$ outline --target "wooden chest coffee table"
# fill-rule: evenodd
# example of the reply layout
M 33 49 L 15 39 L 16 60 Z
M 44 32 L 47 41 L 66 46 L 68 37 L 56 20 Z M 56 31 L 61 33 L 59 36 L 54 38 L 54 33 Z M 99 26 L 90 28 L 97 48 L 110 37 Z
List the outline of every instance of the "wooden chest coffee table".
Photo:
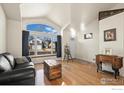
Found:
M 49 80 L 52 80 L 57 78 L 61 78 L 62 74 L 61 71 L 61 67 L 62 67 L 60 62 L 58 62 L 55 60 L 44 60 L 44 73 Z

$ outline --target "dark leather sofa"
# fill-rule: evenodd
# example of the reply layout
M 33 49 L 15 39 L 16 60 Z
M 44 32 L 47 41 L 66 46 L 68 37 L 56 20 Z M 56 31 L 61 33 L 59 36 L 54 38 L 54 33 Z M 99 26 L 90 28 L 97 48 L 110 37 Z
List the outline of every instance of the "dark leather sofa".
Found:
M 2 53 L 4 54 L 0 54 L 0 85 L 34 85 L 35 83 L 35 71 L 33 62 L 29 62 L 32 60 L 29 58 L 26 59 L 29 61 L 18 64 L 18 62 L 16 61 L 19 61 L 15 59 L 17 58 L 15 58 L 9 53 Z

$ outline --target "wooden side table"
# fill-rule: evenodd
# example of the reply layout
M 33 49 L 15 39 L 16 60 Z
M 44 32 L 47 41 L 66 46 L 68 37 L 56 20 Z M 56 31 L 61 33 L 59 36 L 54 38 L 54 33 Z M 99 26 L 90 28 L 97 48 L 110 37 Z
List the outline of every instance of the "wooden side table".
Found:
M 55 60 L 44 60 L 44 73 L 49 80 L 58 79 L 56 78 L 61 78 L 62 74 L 62 72 L 61 67 L 62 67 L 60 62 L 58 62 Z

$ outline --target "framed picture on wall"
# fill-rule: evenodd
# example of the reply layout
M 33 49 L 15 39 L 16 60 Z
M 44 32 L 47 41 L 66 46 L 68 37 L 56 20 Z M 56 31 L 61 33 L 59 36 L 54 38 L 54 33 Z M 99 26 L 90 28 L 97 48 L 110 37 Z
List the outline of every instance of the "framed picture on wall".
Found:
M 112 49 L 110 48 L 105 48 L 104 50 L 104 54 L 107 55 L 112 55 Z
M 84 34 L 84 39 L 92 39 L 93 37 L 93 33 L 86 33 L 88 34 Z
M 105 30 L 104 33 L 104 41 L 116 41 L 116 28 L 112 28 L 114 29 Z

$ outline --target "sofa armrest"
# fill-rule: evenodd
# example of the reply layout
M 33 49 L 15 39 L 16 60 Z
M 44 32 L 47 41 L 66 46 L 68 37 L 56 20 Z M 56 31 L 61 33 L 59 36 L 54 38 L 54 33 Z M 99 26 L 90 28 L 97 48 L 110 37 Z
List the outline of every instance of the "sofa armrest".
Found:
M 34 70 L 35 72 L 34 68 L 30 67 L 26 67 L 28 68 L 16 69 L 11 71 L 0 73 L 0 84 L 8 84 L 12 82 L 16 82 L 27 79 L 31 78 L 35 78 L 35 74 Z
M 30 62 L 32 62 L 31 57 L 27 56 L 24 57 Z

